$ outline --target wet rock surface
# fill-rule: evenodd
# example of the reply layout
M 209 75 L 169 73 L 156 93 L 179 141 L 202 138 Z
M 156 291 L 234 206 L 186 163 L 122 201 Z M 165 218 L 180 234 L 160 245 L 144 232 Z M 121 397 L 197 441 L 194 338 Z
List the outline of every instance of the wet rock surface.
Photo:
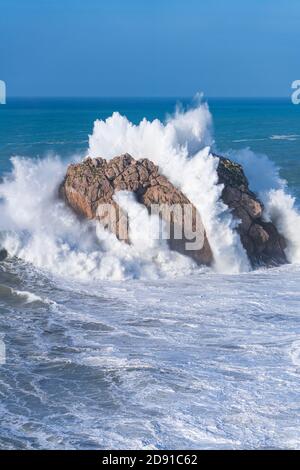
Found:
M 192 206 L 190 217 L 188 221 L 179 214 L 162 211 L 159 215 L 170 224 L 170 238 L 169 242 L 170 248 L 191 257 L 200 264 L 210 265 L 213 259 L 212 253 L 202 221 L 198 212 L 185 195 L 174 186 L 167 178 L 160 174 L 158 168 L 154 163 L 147 159 L 136 160 L 127 153 L 108 161 L 101 158 L 92 159 L 87 157 L 82 163 L 69 165 L 65 179 L 60 188 L 60 194 L 77 213 L 89 219 L 98 219 L 106 226 L 105 220 L 107 215 L 102 208 L 104 204 L 111 204 L 116 210 L 118 215 L 113 230 L 117 235 L 122 231 L 121 225 L 123 218 L 122 210 L 118 206 L 113 197 L 119 191 L 126 190 L 135 193 L 138 202 L 146 206 L 149 211 L 152 205 L 163 205 L 167 208 L 175 205 L 184 206 Z M 191 233 L 197 230 L 198 238 L 202 240 L 201 246 L 197 249 L 186 249 L 186 243 L 193 241 Z M 182 239 L 176 239 L 173 234 L 178 226 L 184 229 L 187 222 L 191 229 L 190 234 L 187 229 Z
M 132 192 L 136 195 L 137 201 L 147 207 L 149 211 L 156 205 L 163 205 L 168 208 L 178 204 L 181 208 L 189 205 L 192 209 L 188 219 L 179 214 L 161 211 L 159 215 L 170 224 L 170 237 L 169 241 L 170 248 L 191 257 L 200 264 L 210 265 L 213 260 L 213 254 L 200 216 L 195 207 L 190 203 L 189 199 L 164 176 L 160 174 L 157 166 L 148 159 L 135 160 L 130 154 L 124 154 L 107 161 L 101 158 L 87 158 L 80 163 L 69 165 L 64 182 L 60 187 L 60 194 L 71 207 L 80 215 L 89 219 L 98 219 L 107 228 L 114 232 L 120 238 L 130 243 L 127 231 L 121 238 L 120 233 L 124 233 L 124 213 L 113 198 L 120 191 L 124 190 Z M 282 264 L 287 262 L 285 253 L 286 243 L 273 223 L 265 221 L 263 217 L 264 207 L 257 195 L 250 190 L 248 181 L 244 173 L 242 166 L 226 158 L 215 155 L 219 160 L 217 171 L 219 183 L 223 185 L 222 198 L 225 203 L 239 222 L 237 228 L 243 245 L 253 266 L 264 265 L 270 266 Z M 107 211 L 103 210 L 105 203 L 116 210 L 116 220 L 113 226 L 107 224 Z M 192 234 L 196 230 L 201 243 L 198 249 L 186 249 L 186 243 L 193 239 Z M 182 229 L 183 237 L 178 240 L 174 234 L 178 226 Z M 190 232 L 184 227 L 187 223 L 191 228 Z
M 8 254 L 7 250 L 3 248 L 4 249 L 0 249 L 0 262 L 5 260 L 8 256 Z
M 222 193 L 222 198 L 225 204 L 231 209 L 233 214 L 240 222 L 237 229 L 240 235 L 242 243 L 246 251 L 251 262 L 254 266 L 262 264 L 269 266 L 282 264 L 287 262 L 285 253 L 286 243 L 284 237 L 280 235 L 277 229 L 273 223 L 264 221 L 263 216 L 264 209 L 263 205 L 256 195 L 249 189 L 249 184 L 241 165 L 237 164 L 226 158 L 218 156 L 219 160 L 217 171 L 220 183 L 224 185 Z

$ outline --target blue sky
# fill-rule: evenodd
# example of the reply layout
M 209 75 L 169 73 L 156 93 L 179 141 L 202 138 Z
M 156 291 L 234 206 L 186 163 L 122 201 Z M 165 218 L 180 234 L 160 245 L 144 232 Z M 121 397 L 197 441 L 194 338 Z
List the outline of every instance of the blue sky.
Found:
M 6 81 L 9 96 L 190 96 L 201 90 L 207 96 L 289 96 L 291 81 L 300 78 L 300 0 L 290 0 L 132 0 L 0 0 L 0 79 Z

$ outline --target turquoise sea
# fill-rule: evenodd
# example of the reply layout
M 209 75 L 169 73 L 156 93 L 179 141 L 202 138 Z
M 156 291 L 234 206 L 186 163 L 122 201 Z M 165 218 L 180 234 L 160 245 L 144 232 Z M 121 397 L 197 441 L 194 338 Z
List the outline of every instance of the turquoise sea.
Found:
M 144 116 L 149 120 L 158 119 L 163 120 L 168 113 L 173 113 L 177 104 L 189 105 L 192 100 L 184 98 L 130 99 L 122 98 L 50 99 L 12 99 L 8 100 L 7 105 L 0 108 L 0 172 L 2 173 L 9 169 L 9 159 L 13 154 L 31 157 L 42 157 L 50 153 L 69 158 L 73 153 L 84 152 L 88 145 L 88 135 L 91 134 L 95 119 L 106 119 L 116 110 L 127 116 L 130 121 L 137 124 Z M 300 158 L 299 153 L 300 131 L 300 106 L 295 105 L 288 99 L 207 99 L 213 116 L 215 142 L 222 153 L 230 149 L 240 149 L 248 146 L 256 152 L 265 153 L 280 167 L 282 176 L 286 178 L 293 193 L 300 198 Z
M 72 99 L 16 99 L 0 107 L 0 246 L 8 251 L 9 257 L 0 263 L 0 448 L 21 449 L 245 449 L 300 448 L 300 215 L 300 107 L 284 99 L 208 99 L 208 108 L 189 99 L 172 98 L 150 99 L 100 98 Z M 80 221 L 57 197 L 57 188 L 64 176 L 68 163 L 81 160 L 88 152 L 107 158 L 127 151 L 136 156 L 154 157 L 164 172 L 164 158 L 174 161 L 174 182 L 197 184 L 203 203 L 203 217 L 210 230 L 220 231 L 214 246 L 218 268 L 202 268 L 162 246 L 153 247 L 147 240 L 131 247 L 103 235 L 96 223 Z M 251 270 L 240 244 L 236 242 L 226 209 L 214 211 L 219 193 L 204 149 L 207 143 L 219 154 L 229 155 L 243 164 L 251 186 L 262 198 L 269 216 L 275 218 L 279 229 L 287 237 L 289 264 L 276 268 Z M 196 156 L 195 170 L 200 178 L 194 179 L 189 162 Z

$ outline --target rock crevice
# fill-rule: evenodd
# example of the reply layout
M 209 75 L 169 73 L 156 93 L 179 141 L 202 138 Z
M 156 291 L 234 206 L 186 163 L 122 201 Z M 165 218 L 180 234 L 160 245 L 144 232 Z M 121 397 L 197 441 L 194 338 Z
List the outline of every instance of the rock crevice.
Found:
M 154 163 L 147 159 L 136 160 L 127 153 L 107 161 L 101 158 L 92 159 L 87 157 L 82 163 L 69 165 L 65 179 L 60 188 L 60 194 L 77 213 L 90 219 L 99 219 L 103 224 L 104 214 L 100 213 L 99 207 L 104 204 L 109 204 L 116 208 L 118 215 L 114 231 L 118 237 L 121 231 L 122 211 L 112 197 L 119 191 L 126 190 L 135 193 L 139 203 L 144 204 L 149 211 L 155 205 L 161 205 L 168 208 L 177 205 L 183 208 L 188 205 L 192 208 L 189 221 L 183 217 L 184 210 L 179 215 L 174 212 L 163 211 L 158 214 L 170 224 L 170 237 L 168 241 L 170 248 L 193 258 L 197 263 L 208 265 L 212 263 L 213 258 L 212 253 L 200 215 L 184 194 L 172 185 L 168 179 L 159 173 L 158 167 Z M 191 250 L 186 248 L 188 243 L 192 242 L 194 238 L 193 233 L 197 229 L 197 237 L 202 240 L 201 247 Z M 174 235 L 179 226 L 183 237 L 179 240 Z M 185 224 L 191 227 L 190 234 L 186 229 Z
M 263 218 L 264 207 L 262 203 L 254 193 L 249 188 L 249 184 L 243 170 L 242 166 L 224 157 L 216 156 L 220 159 L 217 170 L 219 181 L 223 185 L 222 198 L 225 204 L 231 209 L 233 214 L 239 221 L 237 229 L 240 235 L 241 241 L 253 266 L 264 264 L 269 266 L 282 264 L 287 262 L 286 256 L 284 251 L 286 247 L 285 239 L 280 234 L 275 226 L 272 222 L 266 222 Z
M 188 220 L 180 214 L 173 212 L 160 212 L 159 215 L 170 224 L 171 229 L 169 242 L 170 248 L 191 257 L 200 264 L 210 265 L 213 261 L 213 256 L 209 241 L 199 213 L 186 196 L 165 177 L 159 171 L 158 167 L 151 161 L 147 159 L 135 160 L 130 154 L 124 154 L 108 161 L 102 158 L 86 158 L 83 162 L 69 166 L 64 180 L 60 187 L 60 194 L 71 207 L 80 215 L 89 219 L 99 219 L 107 228 L 104 215 L 99 209 L 103 205 L 108 204 L 115 208 L 118 214 L 116 224 L 112 230 L 118 236 L 124 214 L 114 199 L 114 195 L 119 191 L 126 190 L 135 193 L 138 202 L 144 205 L 150 211 L 154 205 L 163 205 L 168 208 L 178 205 L 184 209 L 187 205 L 192 209 Z M 242 166 L 226 158 L 215 155 L 219 160 L 217 171 L 219 183 L 223 185 L 222 200 L 230 209 L 238 222 L 237 229 L 244 247 L 253 266 L 264 264 L 268 266 L 282 264 L 287 262 L 285 254 L 286 242 L 272 222 L 265 221 L 263 217 L 264 208 L 262 203 L 254 193 L 250 190 L 248 181 L 244 173 Z M 187 243 L 192 242 L 195 232 L 202 241 L 197 249 L 187 249 Z M 182 229 L 182 238 L 178 239 L 174 234 L 178 228 Z M 187 223 L 191 227 L 190 232 L 185 231 Z M 124 241 L 131 242 L 127 237 Z

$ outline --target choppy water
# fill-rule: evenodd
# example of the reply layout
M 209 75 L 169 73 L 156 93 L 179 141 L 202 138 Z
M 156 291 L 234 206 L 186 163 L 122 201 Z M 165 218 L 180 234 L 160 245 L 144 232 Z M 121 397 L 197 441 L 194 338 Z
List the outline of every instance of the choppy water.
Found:
M 87 234 L 96 227 L 84 228 L 52 198 L 52 182 L 63 174 L 64 164 L 51 158 L 48 163 L 38 165 L 18 159 L 13 175 L 0 186 L 3 200 L 0 216 L 1 236 L 9 230 L 10 235 L 4 241 L 12 256 L 0 265 L 0 333 L 6 345 L 6 363 L 0 366 L 0 448 L 7 448 L 267 448 L 300 448 L 300 270 L 296 249 L 292 250 L 293 263 L 279 268 L 249 272 L 239 263 L 239 273 L 199 269 L 161 248 L 147 256 L 139 250 L 123 252 L 110 244 L 97 252 L 97 239 Z M 172 110 L 173 101 L 137 101 L 124 102 L 16 102 L 4 110 L 0 107 L 1 172 L 11 171 L 10 155 L 43 156 L 52 149 L 64 159 L 78 158 L 88 147 L 87 134 L 91 133 L 94 119 L 106 117 L 118 108 L 136 123 L 144 114 L 150 120 Z M 298 111 L 286 103 L 232 102 L 212 102 L 216 143 L 220 150 L 241 148 L 248 144 L 238 141 L 246 139 L 256 152 L 267 153 L 274 162 L 282 166 L 281 176 L 288 179 L 290 194 L 299 195 L 300 162 L 297 141 Z M 290 207 L 289 218 L 280 222 L 289 225 L 295 243 L 298 224 L 297 213 Z M 236 246 L 229 254 L 235 262 L 242 254 Z M 216 240 L 225 257 L 229 245 Z M 287 203 L 287 198 L 277 193 L 280 203 Z M 70 234 L 70 227 L 82 234 L 77 237 Z M 270 168 L 263 160 L 260 168 L 266 168 L 269 176 Z M 165 141 L 165 132 L 161 130 L 156 142 L 161 138 Z M 256 177 L 248 164 L 251 182 Z M 95 139 L 89 145 L 94 148 L 100 143 Z M 260 120 L 265 122 L 265 128 L 256 124 Z M 30 186 L 30 177 L 39 182 Z
M 131 281 L 125 283 L 70 283 L 47 277 L 20 262 L 12 261 L 1 267 L 1 331 L 5 334 L 8 356 L 8 363 L 1 367 L 1 447 L 24 448 L 248 448 L 300 447 L 299 406 L 300 340 L 299 294 L 300 269 L 285 268 L 236 276 L 223 276 L 207 273 L 180 280 L 151 282 Z

